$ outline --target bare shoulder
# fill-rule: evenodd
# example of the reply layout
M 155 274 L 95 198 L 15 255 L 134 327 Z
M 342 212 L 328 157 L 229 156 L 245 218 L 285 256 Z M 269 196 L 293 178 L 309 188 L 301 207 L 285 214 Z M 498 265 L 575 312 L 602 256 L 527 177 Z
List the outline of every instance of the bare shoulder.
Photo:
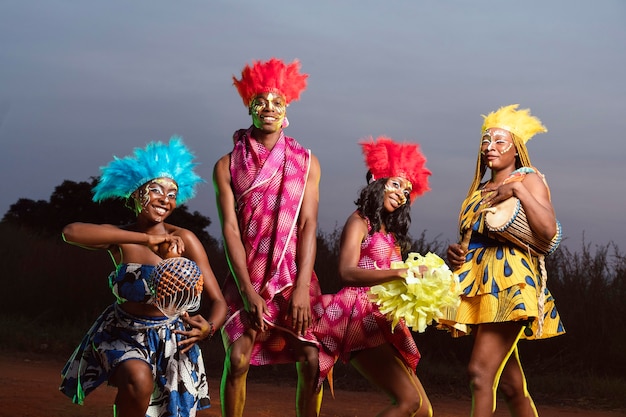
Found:
M 341 247 L 343 253 L 343 249 L 357 253 L 357 248 L 364 240 L 368 233 L 367 221 L 356 211 L 350 215 L 346 221 L 341 234 Z
M 523 182 L 526 187 L 531 190 L 543 190 L 547 189 L 547 183 L 543 175 L 537 172 L 532 172 L 525 175 Z
M 311 152 L 310 157 L 310 158 L 309 178 L 319 180 L 319 179 L 321 175 L 321 170 L 318 158 L 312 153 Z
M 344 226 L 344 229 L 353 229 L 361 231 L 367 232 L 367 220 L 363 217 L 355 210 L 348 218 Z
M 215 163 L 214 170 L 214 176 L 223 175 L 230 175 L 230 154 L 227 154 L 223 156 Z
M 175 235 L 181 237 L 184 241 L 197 240 L 195 233 L 188 229 L 177 226 L 167 223 L 165 225 L 167 233 Z

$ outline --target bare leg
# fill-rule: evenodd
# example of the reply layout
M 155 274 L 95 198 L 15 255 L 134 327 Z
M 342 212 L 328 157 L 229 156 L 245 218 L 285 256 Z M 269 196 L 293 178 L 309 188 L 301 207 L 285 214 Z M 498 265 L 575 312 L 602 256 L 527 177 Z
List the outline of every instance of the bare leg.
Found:
M 120 364 L 115 371 L 111 379 L 110 383 L 118 388 L 117 394 L 115 400 L 115 411 L 116 417 L 145 417 L 146 412 L 149 405 L 151 396 L 154 389 L 154 381 L 152 372 L 149 365 L 142 360 L 130 359 Z
M 509 409 L 512 416 L 519 417 L 539 417 L 533 401 L 528 391 L 525 377 L 519 357 L 519 352 L 516 346 L 513 353 L 510 357 L 504 369 L 500 379 L 499 390 L 503 393 Z
M 296 368 L 298 376 L 296 395 L 296 415 L 299 417 L 318 417 L 320 411 L 323 393 L 321 388 L 317 389 L 317 381 L 319 372 L 318 349 L 313 345 L 301 341 L 293 337 L 288 337 L 289 341 L 292 345 L 296 353 Z
M 392 404 L 376 416 L 410 416 L 429 417 L 433 414 L 432 407 L 421 383 L 417 377 L 404 363 L 395 349 L 388 343 L 375 348 L 363 350 L 355 354 L 350 363 L 374 385 L 378 387 L 391 398 Z
M 496 392 L 501 375 L 511 355 L 515 349 L 524 327 L 519 323 L 509 322 L 503 323 L 488 323 L 477 326 L 473 348 L 468 368 L 472 398 L 472 417 L 482 417 L 493 416 L 496 408 Z
M 246 397 L 246 389 L 247 375 L 249 370 L 250 364 L 251 353 L 256 334 L 254 330 L 248 329 L 245 333 L 230 346 L 226 353 L 220 391 L 222 415 L 224 417 L 242 417 L 245 405 Z

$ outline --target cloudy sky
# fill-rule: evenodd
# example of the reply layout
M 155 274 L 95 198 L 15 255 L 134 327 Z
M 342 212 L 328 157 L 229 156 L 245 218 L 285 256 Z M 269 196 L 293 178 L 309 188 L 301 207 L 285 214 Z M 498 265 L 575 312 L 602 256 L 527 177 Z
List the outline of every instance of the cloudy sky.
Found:
M 455 242 L 458 210 L 473 174 L 482 115 L 513 102 L 529 108 L 550 130 L 528 143 L 532 161 L 547 177 L 568 247 L 579 249 L 584 239 L 593 246 L 615 241 L 623 252 L 626 247 L 626 168 L 623 160 L 626 155 L 626 2 L 618 0 L 439 1 L 288 1 L 209 1 L 119 0 L 97 1 L 61 0 L 3 0 L 0 4 L 0 172 L 4 184 L 0 196 L 0 215 L 20 198 L 46 199 L 63 180 L 84 181 L 99 174 L 99 166 L 153 140 L 166 140 L 173 134 L 181 135 L 200 161 L 199 173 L 207 180 L 189 206 L 214 220 L 209 232 L 220 235 L 210 172 L 216 160 L 230 150 L 233 130 L 249 126 L 250 119 L 230 79 L 249 61 L 274 57 L 301 60 L 303 71 L 310 74 L 308 89 L 287 110 L 291 124 L 286 132 L 314 151 L 322 166 L 319 226 L 325 233 L 342 226 L 364 181 L 365 166 L 357 142 L 364 137 L 386 135 L 395 139 L 420 142 L 432 171 L 431 190 L 414 204 L 412 234 Z

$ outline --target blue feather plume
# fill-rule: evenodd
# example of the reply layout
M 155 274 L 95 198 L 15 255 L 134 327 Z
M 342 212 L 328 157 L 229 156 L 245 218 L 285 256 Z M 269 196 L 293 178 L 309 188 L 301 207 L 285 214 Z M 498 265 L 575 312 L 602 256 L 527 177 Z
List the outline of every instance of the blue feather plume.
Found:
M 160 142 L 151 142 L 144 148 L 135 148 L 133 154 L 122 158 L 115 157 L 108 165 L 100 168 L 102 173 L 98 183 L 94 188 L 93 201 L 98 202 L 110 198 L 127 198 L 141 186 L 154 179 L 165 177 L 173 180 L 178 184 L 177 203 L 181 204 L 195 196 L 195 186 L 200 182 L 206 182 L 194 172 L 194 167 L 199 164 L 193 162 L 194 155 L 184 144 L 180 136 L 172 136 L 168 144 Z

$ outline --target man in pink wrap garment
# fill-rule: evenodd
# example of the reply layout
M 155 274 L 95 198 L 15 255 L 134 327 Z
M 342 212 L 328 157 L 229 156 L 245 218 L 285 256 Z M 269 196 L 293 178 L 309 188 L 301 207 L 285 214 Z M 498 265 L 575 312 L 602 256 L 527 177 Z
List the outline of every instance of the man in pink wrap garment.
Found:
M 318 344 L 310 329 L 312 322 L 312 305 L 321 292 L 313 268 L 315 259 L 320 170 L 318 159 L 294 139 L 284 135 L 283 128 L 287 126 L 286 108 L 290 101 L 297 99 L 306 86 L 307 74 L 300 74 L 298 61 L 287 64 L 275 58 L 265 62 L 258 61 L 245 67 L 239 80 L 232 78 L 252 118 L 252 127 L 234 132 L 234 149 L 215 164 L 214 180 L 220 217 L 230 271 L 223 288 L 229 311 L 222 333 L 226 353 L 221 389 L 222 415 L 226 417 L 242 417 L 245 404 L 247 375 L 250 365 L 258 365 L 297 362 L 298 382 L 296 396 L 296 411 L 298 416 L 318 416 L 322 390 L 317 388 L 318 362 Z

